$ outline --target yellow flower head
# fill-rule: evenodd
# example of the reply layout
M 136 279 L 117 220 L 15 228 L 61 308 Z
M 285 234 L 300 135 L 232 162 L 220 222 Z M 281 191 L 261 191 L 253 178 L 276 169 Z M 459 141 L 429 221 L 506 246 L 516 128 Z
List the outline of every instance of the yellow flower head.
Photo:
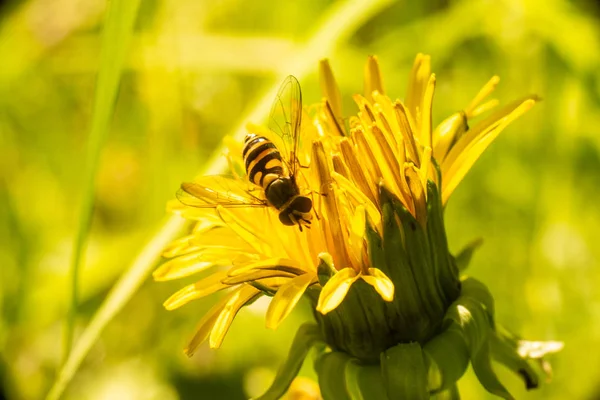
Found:
M 365 94 L 352 97 L 359 109 L 356 115 L 344 118 L 341 95 L 327 60 L 320 63 L 323 99 L 318 105 L 303 110 L 299 85 L 294 77 L 287 78 L 275 102 L 269 128 L 250 124 L 244 144 L 231 142 L 228 156 L 231 176 L 202 177 L 182 185 L 179 200 L 169 203 L 170 210 L 197 222 L 191 234 L 172 243 L 163 255 L 170 259 L 153 274 L 156 280 L 171 280 L 211 269 L 211 275 L 174 293 L 165 303 L 166 309 L 175 309 L 191 301 L 222 290 L 228 293 L 204 316 L 186 351 L 189 356 L 206 339 L 212 348 L 220 346 L 239 309 L 262 296 L 272 297 L 266 315 L 267 327 L 276 328 L 305 294 L 312 303 L 316 323 L 300 326 L 288 358 L 262 400 L 280 398 L 290 386 L 309 350 L 318 344 L 319 353 L 315 365 L 323 398 L 396 398 L 427 399 L 434 394 L 457 397 L 456 383 L 470 362 L 481 383 L 490 392 L 506 399 L 512 398 L 492 370 L 492 358 L 520 375 L 528 389 L 538 386 L 538 377 L 529 360 L 538 360 L 547 372 L 550 364 L 542 360 L 543 355 L 561 350 L 561 342 L 528 342 L 502 329 L 495 323 L 494 300 L 484 284 L 471 277 L 459 277 L 478 241 L 454 258 L 448 250 L 442 211 L 449 197 L 477 159 L 505 127 L 532 107 L 537 99 L 531 95 L 490 113 L 499 102 L 487 99 L 500 80 L 493 76 L 468 105 L 433 128 L 432 107 L 436 78 L 431 72 L 429 56 L 417 55 L 404 101 L 387 97 L 376 57 L 369 57 L 365 70 Z M 468 121 L 485 113 L 489 114 L 471 126 Z
M 265 295 L 273 296 L 266 315 L 266 326 L 275 329 L 291 311 L 309 287 L 320 289 L 315 308 L 322 314 L 329 313 L 342 303 L 352 285 L 359 279 L 368 284 L 388 303 L 394 299 L 395 282 L 370 259 L 366 235 L 367 228 L 381 234 L 383 217 L 382 190 L 398 201 L 423 228 L 427 225 L 428 184 L 436 187 L 444 203 L 482 152 L 507 125 L 530 108 L 535 102 L 535 97 L 528 97 L 503 108 L 469 128 L 466 121 L 497 105 L 495 100 L 483 103 L 499 81 L 497 77 L 492 78 L 465 109 L 451 116 L 432 129 L 431 114 L 436 77 L 430 72 L 430 57 L 419 53 L 414 63 L 405 100 L 393 100 L 385 94 L 377 59 L 370 56 L 365 69 L 365 94 L 353 96 L 359 111 L 348 119 L 343 118 L 340 93 L 327 60 L 320 64 L 323 98 L 313 116 L 304 109 L 300 143 L 296 156 L 301 167 L 298 172 L 298 185 L 304 194 L 313 198 L 314 215 L 309 229 L 300 230 L 281 224 L 274 208 L 228 207 L 218 201 L 219 194 L 246 196 L 249 188 L 247 178 L 239 176 L 224 183 L 222 177 L 203 178 L 205 189 L 212 183 L 215 211 L 191 207 L 172 200 L 169 210 L 198 221 L 191 234 L 172 243 L 163 253 L 169 260 L 153 273 L 156 280 L 177 279 L 210 269 L 215 270 L 211 275 L 178 291 L 165 302 L 165 308 L 172 310 L 194 300 L 225 289 L 228 293 L 203 318 L 186 351 L 190 355 L 207 338 L 211 347 L 219 347 L 237 312 L 244 306 Z M 233 175 L 244 171 L 241 144 L 231 142 L 229 158 Z M 274 134 L 262 126 L 248 125 L 249 132 L 271 138 Z

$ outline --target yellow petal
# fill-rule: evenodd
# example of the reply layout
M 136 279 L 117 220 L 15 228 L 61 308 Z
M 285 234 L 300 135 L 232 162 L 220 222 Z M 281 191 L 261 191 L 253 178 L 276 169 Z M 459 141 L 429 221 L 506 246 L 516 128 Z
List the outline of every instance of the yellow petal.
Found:
M 299 275 L 303 274 L 305 271 L 295 260 L 280 258 L 272 258 L 258 261 L 232 268 L 228 271 L 230 277 L 241 275 L 253 270 L 259 270 L 266 269 L 279 270 Z
M 337 153 L 332 155 L 332 159 L 334 172 L 342 176 L 347 179 L 350 179 L 350 172 L 344 161 L 344 160 L 341 155 L 342 154 Z
M 391 302 L 394 297 L 394 292 L 395 288 L 393 282 L 380 270 L 376 268 L 368 268 L 369 275 L 363 275 L 361 276 L 363 280 L 374 288 L 381 296 L 384 301 Z
M 500 101 L 496 99 L 492 99 L 478 106 L 470 113 L 469 118 L 473 118 L 478 116 L 498 106 Z
M 323 100 L 323 107 L 322 111 L 324 115 L 323 114 L 323 118 L 327 121 L 327 125 L 329 128 L 329 133 L 335 136 L 342 137 L 345 135 L 344 131 L 339 121 L 343 119 L 340 117 L 336 117 L 335 112 L 332 107 L 328 100 Z
M 351 286 L 358 278 L 359 276 L 355 270 L 351 268 L 344 268 L 335 274 L 323 287 L 319 297 L 316 309 L 324 315 L 333 310 L 343 301 Z
M 279 278 L 293 278 L 298 275 L 279 270 L 273 269 L 275 270 L 253 270 L 245 274 L 242 274 L 231 277 L 232 276 L 227 277 L 222 280 L 222 283 L 228 285 L 233 285 L 265 279 L 278 277 Z
M 483 87 L 474 98 L 471 102 L 464 110 L 468 118 L 472 118 L 480 113 L 475 112 L 476 108 L 478 108 L 479 104 L 493 92 L 501 79 L 497 76 L 493 76 Z
M 355 147 L 348 139 L 343 139 L 340 143 L 340 149 L 344 160 L 350 171 L 350 174 L 354 183 L 360 190 L 363 193 L 375 204 L 377 204 L 378 195 L 376 183 L 367 177 L 362 163 L 359 159 Z
M 537 96 L 529 96 L 510 103 L 478 123 L 466 132 L 452 147 L 448 153 L 441 166 L 442 173 L 445 178 L 449 169 L 462 154 L 485 136 L 487 135 L 507 120 L 515 120 L 512 116 L 516 110 L 524 106 L 524 104 L 528 104 L 537 100 Z
M 322 96 L 326 98 L 331 108 L 334 118 L 341 119 L 343 115 L 342 112 L 342 101 L 341 94 L 334 75 L 328 60 L 324 59 L 320 61 L 319 66 L 320 79 L 319 80 L 321 88 Z
M 408 111 L 401 102 L 396 102 L 394 105 L 394 109 L 395 119 L 403 138 L 406 152 L 407 160 L 412 162 L 419 167 L 420 161 L 418 149 L 414 136 L 416 131 L 416 128 Z
M 372 94 L 376 91 L 384 95 L 384 92 L 381 74 L 377 57 L 372 55 L 368 57 L 368 59 L 365 68 L 364 87 L 365 85 L 365 97 L 371 101 L 372 101 Z
M 419 53 L 416 57 L 409 77 L 409 82 L 405 99 L 406 106 L 415 119 L 418 119 L 419 110 L 425 88 L 431 74 L 431 65 L 430 56 Z
M 433 97 L 435 89 L 436 79 L 435 74 L 431 74 L 427 83 L 424 93 L 421 109 L 421 144 L 426 147 L 432 147 L 432 124 L 431 117 Z
M 431 162 L 432 148 L 430 147 L 425 147 L 423 151 L 422 158 L 422 163 L 419 169 L 419 174 L 421 181 L 422 186 L 425 188 L 427 187 L 427 183 L 429 176 L 429 171 Z
M 414 206 L 414 210 L 413 214 L 417 220 L 418 220 L 422 227 L 426 227 L 427 215 L 426 193 L 424 188 L 421 183 L 421 179 L 415 166 L 411 164 L 407 164 L 405 168 L 405 172 L 413 201 Z
M 486 149 L 501 132 L 505 128 L 511 123 L 531 108 L 535 103 L 534 99 L 530 99 L 525 101 L 507 116 L 501 119 L 501 122 L 496 126 L 492 125 L 489 130 L 483 133 L 482 137 L 463 151 L 450 166 L 443 164 L 442 171 L 444 175 L 442 191 L 442 201 L 445 205 L 449 197 L 472 166 Z M 465 139 L 467 135 L 462 137 Z
M 220 271 L 209 276 L 193 284 L 186 286 L 175 293 L 164 302 L 163 305 L 167 310 L 173 310 L 182 306 L 193 300 L 209 295 L 232 286 L 224 284 L 221 281 L 228 276 L 226 271 Z
M 153 278 L 157 281 L 164 281 L 182 278 L 205 270 L 219 264 L 221 265 L 230 263 L 229 262 L 224 254 L 222 258 L 215 259 L 215 257 L 205 259 L 200 250 L 192 253 L 183 255 L 173 259 L 161 265 L 158 269 L 153 272 Z
M 362 127 L 358 127 L 353 130 L 353 137 L 356 143 L 356 152 L 361 162 L 356 167 L 366 170 L 367 176 L 374 185 L 378 184 L 383 175 L 379 163 L 383 158 L 377 158 L 374 152 L 374 149 L 367 139 L 367 134 Z
M 279 325 L 289 314 L 294 308 L 310 284 L 316 282 L 316 275 L 307 273 L 296 277 L 280 287 L 271 301 L 266 314 L 266 326 L 270 329 L 276 329 Z
M 209 344 L 211 348 L 219 348 L 224 338 L 236 315 L 243 306 L 261 295 L 260 291 L 249 285 L 246 285 L 234 293 L 229 299 L 214 323 L 209 338 Z
M 189 244 L 201 248 L 205 248 L 209 247 L 214 248 L 231 248 L 244 249 L 250 252 L 254 252 L 254 249 L 245 241 L 236 234 L 233 230 L 228 227 L 218 227 L 205 232 L 198 232 L 194 233 L 192 238 L 189 239 Z
M 193 355 L 198 346 L 204 342 L 209 336 L 214 324 L 228 302 L 240 289 L 238 289 L 229 295 L 224 297 L 204 315 L 198 324 L 196 332 L 184 350 L 184 352 L 189 358 Z
M 405 191 L 402 183 L 402 176 L 399 161 L 402 157 L 397 157 L 395 150 L 392 149 L 392 145 L 396 147 L 395 143 L 388 142 L 385 138 L 381 130 L 378 126 L 372 126 L 370 134 L 376 141 L 372 144 L 372 148 L 381 150 L 380 153 L 375 153 L 377 158 L 380 160 L 379 164 L 382 175 L 381 176 L 386 184 L 397 197 L 405 204 L 409 201 L 408 191 Z
M 339 265 L 350 265 L 346 252 L 345 244 L 344 227 L 341 226 L 340 214 L 331 183 L 331 174 L 330 157 L 326 153 L 322 140 L 318 140 L 313 143 L 313 159 L 319 178 L 319 186 L 322 190 L 325 215 L 323 218 L 329 222 L 322 225 L 328 229 L 327 239 L 327 243 L 329 251 Z
M 362 254 L 364 247 L 364 235 L 366 224 L 366 215 L 365 208 L 362 204 L 356 207 L 356 208 L 352 217 L 350 229 L 349 246 L 350 251 L 354 252 L 354 256 L 360 263 L 362 260 Z
M 376 226 L 380 225 L 381 219 L 381 215 L 373 202 L 361 191 L 351 182 L 343 176 L 335 172 L 332 172 L 332 177 L 335 182 L 359 205 L 364 206 L 366 211 L 370 218 L 372 223 Z
M 200 250 L 190 242 L 196 236 L 192 235 L 187 235 L 170 243 L 163 251 L 162 256 L 166 258 L 172 258 L 176 256 L 185 254 L 190 252 Z
M 468 128 L 466 114 L 463 112 L 456 112 L 439 124 L 435 129 L 433 133 L 433 151 L 434 157 L 438 162 L 439 165 L 441 165 L 448 152 L 450 147 L 457 139 L 461 137 Z

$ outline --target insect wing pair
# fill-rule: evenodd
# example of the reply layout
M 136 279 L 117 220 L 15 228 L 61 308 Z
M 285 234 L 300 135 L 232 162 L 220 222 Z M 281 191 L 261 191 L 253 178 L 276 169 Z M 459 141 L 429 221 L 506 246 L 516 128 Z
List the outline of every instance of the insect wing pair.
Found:
M 245 158 L 247 175 L 252 170 L 255 176 L 258 168 L 260 177 L 251 182 L 223 175 L 207 176 L 201 177 L 192 182 L 184 182 L 177 194 L 178 199 L 185 205 L 203 208 L 209 208 L 218 206 L 229 207 L 261 207 L 274 206 L 280 213 L 280 221 L 286 225 L 297 225 L 302 229 L 302 224 L 310 224 L 312 201 L 307 197 L 299 195 L 296 179 L 300 163 L 297 158 L 301 127 L 302 103 L 300 84 L 294 76 L 288 76 L 281 86 L 272 107 L 269 120 L 270 137 L 251 135 L 246 136 Z M 269 173 L 268 165 L 280 163 L 284 168 L 271 168 L 276 173 Z

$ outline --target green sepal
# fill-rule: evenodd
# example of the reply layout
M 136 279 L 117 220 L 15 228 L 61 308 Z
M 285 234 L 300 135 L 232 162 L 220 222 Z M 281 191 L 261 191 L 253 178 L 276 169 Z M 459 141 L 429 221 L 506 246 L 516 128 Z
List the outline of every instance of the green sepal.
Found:
M 346 366 L 345 377 L 346 375 L 346 386 L 349 394 L 352 400 L 389 400 L 383 384 L 380 365 L 363 365 L 352 359 Z
M 474 253 L 483 243 L 483 238 L 477 238 L 466 245 L 454 258 L 457 267 L 460 272 L 464 272 L 470 263 Z
M 478 301 L 470 297 L 461 296 L 455 303 L 453 303 L 446 314 L 446 318 L 457 323 L 462 330 L 470 353 L 471 362 L 475 373 L 478 379 L 485 389 L 491 393 L 505 399 L 514 399 L 501 383 L 493 370 L 491 362 L 490 345 L 490 338 L 493 332 L 490 323 L 489 318 L 484 306 Z
M 388 276 L 394 283 L 401 283 L 402 287 L 397 287 L 393 303 L 398 313 L 390 316 L 389 325 L 398 328 L 397 340 L 406 342 L 423 340 L 428 337 L 432 329 L 429 318 L 429 312 L 425 308 L 417 287 L 412 269 L 408 262 L 408 258 L 402 231 L 402 226 L 398 224 L 394 204 L 395 196 L 388 191 L 380 184 L 380 199 L 383 217 L 382 221 L 383 253 L 389 272 Z M 413 223 L 417 224 L 413 217 Z
M 470 277 L 465 277 L 461 279 L 462 286 L 461 297 L 466 298 L 470 298 L 480 303 L 486 311 L 492 330 L 495 330 L 495 301 L 491 293 L 485 284 L 474 278 Z
M 433 181 L 427 180 L 427 219 L 426 232 L 430 248 L 431 262 L 434 270 L 432 274 L 438 291 L 438 294 L 443 300 L 444 309 L 454 301 L 460 295 L 459 270 L 449 251 L 445 227 L 443 217 L 443 209 L 439 192 L 438 187 Z
M 318 375 L 318 380 L 321 393 L 324 400 L 352 400 L 346 386 L 346 366 L 353 359 L 342 352 L 333 351 L 321 355 L 315 362 L 315 369 Z
M 318 326 L 315 324 L 306 323 L 299 328 L 294 339 L 287 358 L 283 365 L 279 369 L 273 383 L 267 391 L 255 400 L 276 400 L 281 398 L 287 391 L 292 382 L 297 375 L 304 361 L 312 347 L 323 342 L 322 336 L 320 335 Z
M 430 393 L 435 394 L 450 388 L 460 379 L 468 367 L 470 359 L 470 354 L 462 331 L 456 322 L 451 322 L 447 329 L 437 335 L 423 346 L 428 372 L 428 386 Z
M 539 385 L 539 377 L 528 361 L 519 355 L 518 350 L 518 342 L 512 338 L 499 332 L 494 332 L 491 338 L 491 350 L 493 358 L 498 362 L 502 364 L 518 375 L 522 378 L 528 390 L 537 388 Z
M 424 355 L 420 345 L 416 341 L 411 343 L 402 343 L 390 348 L 381 354 L 381 370 L 384 386 L 390 400 L 401 400 L 405 399 L 418 400 L 429 400 L 428 383 L 428 375 L 425 363 Z
M 457 385 L 455 384 L 449 388 L 431 397 L 431 400 L 460 400 L 460 396 Z
M 443 287 L 439 284 L 439 272 L 433 262 L 432 252 L 437 250 L 431 248 L 432 244 L 429 240 L 424 228 L 421 225 L 398 199 L 394 198 L 393 201 L 395 212 L 401 224 L 408 263 L 414 279 L 416 287 L 421 299 L 422 307 L 426 312 L 430 321 L 439 321 L 443 318 L 446 308 L 452 301 L 446 301 Z M 455 274 L 454 280 L 457 285 L 455 294 L 452 300 L 456 298 L 459 294 L 457 278 L 459 274 Z M 430 327 L 431 331 L 436 330 Z

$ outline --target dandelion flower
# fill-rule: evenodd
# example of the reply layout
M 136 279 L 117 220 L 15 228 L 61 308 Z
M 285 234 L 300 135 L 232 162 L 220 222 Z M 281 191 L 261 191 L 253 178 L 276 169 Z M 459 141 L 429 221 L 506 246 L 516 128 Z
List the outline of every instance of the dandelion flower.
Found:
M 319 353 L 315 366 L 323 399 L 368 398 L 395 399 L 426 399 L 435 394 L 457 395 L 456 383 L 470 362 L 480 382 L 490 392 L 506 399 L 512 398 L 493 372 L 492 360 L 500 362 L 522 377 L 527 388 L 538 387 L 538 377 L 531 360 L 539 361 L 546 371 L 550 365 L 542 357 L 563 347 L 559 342 L 527 342 L 503 330 L 494 319 L 494 300 L 485 285 L 472 277 L 460 276 L 478 242 L 454 257 L 448 249 L 442 211 L 453 191 L 486 148 L 503 129 L 535 105 L 536 97 L 530 95 L 492 112 L 499 102 L 488 99 L 500 79 L 494 76 L 464 109 L 433 127 L 431 111 L 436 82 L 428 55 L 417 55 L 404 101 L 392 100 L 385 91 L 377 59 L 369 56 L 365 69 L 364 95 L 353 95 L 359 112 L 345 120 L 340 92 L 327 60 L 319 64 L 323 99 L 315 108 L 313 116 L 301 110 L 300 143 L 294 154 L 299 165 L 297 186 L 314 200 L 310 229 L 299 229 L 282 224 L 274 207 L 224 207 L 219 198 L 245 194 L 248 186 L 241 146 L 233 142 L 229 157 L 232 174 L 239 177 L 224 185 L 206 186 L 206 201 L 215 200 L 212 209 L 190 207 L 173 200 L 168 209 L 196 222 L 193 232 L 169 245 L 164 254 L 169 259 L 153 274 L 156 280 L 176 279 L 211 269 L 213 274 L 178 291 L 164 303 L 169 310 L 222 290 L 227 293 L 202 319 L 185 352 L 189 355 L 205 340 L 214 348 L 219 347 L 239 310 L 262 296 L 272 297 L 266 315 L 266 326 L 274 329 L 287 317 L 304 295 L 311 301 L 316 323 L 300 326 L 287 359 L 263 399 L 279 399 L 288 389 L 310 349 L 317 348 Z M 248 125 L 250 135 L 274 137 L 267 127 Z M 471 126 L 470 119 L 489 113 Z

